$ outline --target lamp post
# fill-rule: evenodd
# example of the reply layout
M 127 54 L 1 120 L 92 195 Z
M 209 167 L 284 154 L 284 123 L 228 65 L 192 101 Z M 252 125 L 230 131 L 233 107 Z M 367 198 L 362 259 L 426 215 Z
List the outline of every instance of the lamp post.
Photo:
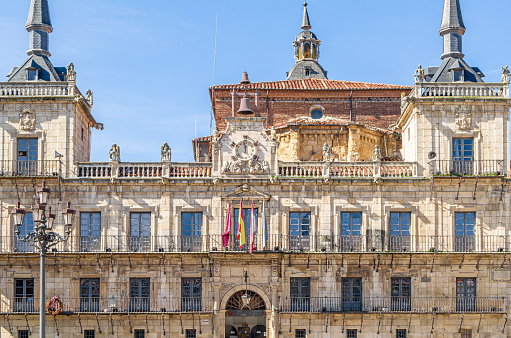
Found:
M 65 224 L 65 233 L 64 237 L 52 231 L 55 219 L 55 215 L 51 213 L 51 206 L 46 213 L 48 198 L 50 193 L 50 189 L 46 187 L 44 179 L 42 187 L 37 189 L 36 193 L 37 197 L 37 203 L 31 207 L 33 218 L 35 224 L 34 231 L 24 236 L 20 236 L 21 228 L 26 211 L 22 209 L 19 200 L 16 208 L 10 210 L 14 220 L 16 238 L 22 242 L 29 243 L 38 249 L 40 253 L 40 297 L 39 324 L 40 338 L 45 338 L 45 256 L 48 249 L 56 245 L 69 239 L 71 232 L 71 228 L 76 211 L 70 208 L 70 202 L 67 203 L 67 208 L 63 209 L 62 212 Z
M 248 273 L 246 270 L 244 273 L 246 289 L 245 293 L 241 298 L 243 304 L 243 308 L 248 307 L 250 303 L 251 299 L 251 296 L 248 295 Z

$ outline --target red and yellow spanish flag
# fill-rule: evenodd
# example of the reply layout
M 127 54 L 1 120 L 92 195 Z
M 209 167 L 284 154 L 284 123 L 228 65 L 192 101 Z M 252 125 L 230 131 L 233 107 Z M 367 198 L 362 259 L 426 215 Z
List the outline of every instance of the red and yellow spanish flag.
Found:
M 243 247 L 246 243 L 245 228 L 243 216 L 243 209 L 242 202 L 240 199 L 240 205 L 238 221 L 238 228 L 237 237 L 239 241 L 239 244 L 241 250 Z

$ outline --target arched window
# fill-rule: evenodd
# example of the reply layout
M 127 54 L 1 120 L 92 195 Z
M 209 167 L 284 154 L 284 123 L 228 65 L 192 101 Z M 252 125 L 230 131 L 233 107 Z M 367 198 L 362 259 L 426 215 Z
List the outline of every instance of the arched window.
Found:
M 306 43 L 304 46 L 304 58 L 311 58 L 311 47 L 309 43 Z
M 319 109 L 314 109 L 311 113 L 311 117 L 314 119 L 319 119 L 323 117 L 323 111 Z

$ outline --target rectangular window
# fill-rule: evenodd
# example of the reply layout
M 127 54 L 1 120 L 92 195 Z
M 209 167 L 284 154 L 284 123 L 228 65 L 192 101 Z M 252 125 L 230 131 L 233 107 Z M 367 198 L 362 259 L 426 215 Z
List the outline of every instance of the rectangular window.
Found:
M 299 312 L 308 312 L 310 309 L 310 278 L 290 278 L 290 291 L 291 307 L 292 311 Z
M 453 139 L 453 149 L 452 153 L 453 159 L 453 163 L 452 174 L 457 175 L 472 175 L 474 171 L 474 165 L 473 142 L 473 138 L 467 138 L 463 139 L 459 138 L 460 139 Z
M 27 80 L 30 81 L 34 81 L 38 80 L 38 70 L 36 69 L 27 69 Z
M 84 330 L 84 338 L 95 338 L 95 331 L 93 330 Z
M 183 312 L 197 312 L 202 310 L 202 278 L 182 278 L 182 294 L 181 296 L 182 300 L 182 304 L 181 308 Z
M 347 333 L 346 337 L 349 338 L 357 338 L 357 329 L 347 329 Z
M 464 77 L 463 75 L 464 71 L 462 70 L 454 70 L 453 73 L 453 81 L 456 82 L 462 82 Z
M 29 331 L 27 330 L 18 330 L 18 338 L 29 338 Z
M 407 330 L 405 329 L 397 329 L 396 332 L 396 338 L 406 338 L 407 336 Z
M 304 212 L 302 213 L 290 213 L 290 231 L 289 250 L 310 250 L 310 240 L 311 218 L 311 212 Z
M 361 232 L 362 214 L 359 212 L 342 212 L 341 217 L 341 234 L 339 246 L 342 251 L 361 251 L 362 247 Z
M 476 278 L 456 278 L 456 311 L 461 312 L 465 312 L 476 311 Z
M 472 338 L 472 330 L 470 329 L 462 329 L 461 332 L 461 338 Z
M 194 329 L 186 329 L 186 333 L 185 338 L 196 338 L 196 330 Z
M 131 278 L 130 281 L 130 312 L 149 312 L 150 308 L 150 278 Z
M 134 338 L 145 338 L 145 330 L 141 329 L 138 329 L 134 331 Z
M 410 311 L 411 307 L 411 278 L 391 278 L 391 297 L 392 311 Z
M 146 251 L 150 251 L 150 247 L 151 225 L 151 213 L 146 212 L 142 213 L 130 213 L 130 247 L 131 251 L 137 252 Z
M 101 251 L 101 212 L 81 212 L 80 215 L 80 249 L 82 252 Z
M 295 338 L 306 338 L 306 330 L 304 329 L 296 329 L 295 332 Z
M 37 172 L 38 148 L 38 138 L 26 139 L 21 139 L 17 139 L 17 175 L 24 176 L 36 176 Z
M 411 216 L 411 212 L 391 212 L 390 217 L 390 227 L 389 246 L 389 250 L 394 251 L 406 251 L 410 249 L 410 238 Z
M 244 250 L 248 250 L 250 243 L 251 216 L 251 208 L 243 208 L 243 219 L 245 227 L 245 241 L 246 243 L 243 248 Z M 234 248 L 239 248 L 239 241 L 237 237 L 238 228 L 239 208 L 234 210 Z M 258 220 L 258 209 L 254 208 L 255 222 L 256 231 L 257 230 Z M 256 242 L 256 237 L 255 240 Z
M 80 279 L 80 312 L 99 312 L 100 285 L 100 279 Z
M 26 213 L 23 219 L 22 225 L 19 230 L 20 230 L 20 237 L 24 237 L 33 232 L 34 231 L 34 227 L 33 214 L 31 213 Z M 15 251 L 18 252 L 34 252 L 34 246 L 28 243 L 20 241 L 15 236 Z
M 343 312 L 355 311 L 357 312 L 362 311 L 362 278 L 342 278 L 342 302 Z
M 455 251 L 460 252 L 475 251 L 475 212 L 462 213 L 464 212 L 460 212 L 455 214 Z
M 34 312 L 34 279 L 14 279 L 15 289 L 15 298 L 14 302 L 15 310 L 14 312 Z
M 181 251 L 188 252 L 200 252 L 202 248 L 202 222 L 203 216 L 202 212 L 183 212 L 181 216 L 181 235 L 182 233 L 181 242 Z

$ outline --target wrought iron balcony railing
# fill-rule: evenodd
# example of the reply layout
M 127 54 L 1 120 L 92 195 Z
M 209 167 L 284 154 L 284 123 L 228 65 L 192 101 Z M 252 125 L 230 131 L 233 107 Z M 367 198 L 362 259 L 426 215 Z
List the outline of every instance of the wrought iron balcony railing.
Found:
M 506 176 L 507 171 L 503 160 L 487 160 L 469 161 L 467 160 L 463 161 L 441 160 L 434 160 L 429 163 L 430 176 Z
M 255 252 L 281 251 L 288 252 L 323 252 L 334 253 L 385 252 L 396 253 L 419 252 L 456 252 L 460 253 L 511 252 L 511 236 L 505 235 L 461 236 L 441 236 L 417 235 L 405 236 L 373 235 L 307 235 L 268 235 L 265 246 L 261 235 L 256 235 L 255 240 Z M 238 239 L 232 234 L 229 238 L 228 247 L 223 247 L 222 235 L 182 236 L 71 236 L 67 242 L 59 244 L 52 250 L 63 253 L 151 253 L 160 252 L 194 253 L 207 252 L 249 252 L 250 235 L 247 233 L 245 244 L 240 248 Z M 27 243 L 17 241 L 14 236 L 0 237 L 0 253 L 37 253 L 36 248 Z
M 201 313 L 213 311 L 213 298 L 208 297 L 196 298 L 149 297 L 111 297 L 107 298 L 99 297 L 84 297 L 78 298 L 58 297 L 62 301 L 64 314 L 83 313 L 114 313 L 118 312 L 123 313 Z M 18 313 L 22 314 L 35 313 L 39 313 L 39 299 L 32 297 L 25 297 L 21 298 L 4 298 L 0 304 L 0 313 L 5 314 L 13 314 Z
M 62 170 L 60 161 L 56 160 L 50 160 L 18 161 L 0 160 L 0 177 L 58 177 L 62 173 L 61 168 Z
M 381 296 L 358 297 L 350 295 L 350 297 L 344 299 L 341 297 L 310 297 L 306 298 L 290 297 L 281 297 L 279 300 L 279 308 L 281 313 L 348 313 L 352 312 L 383 313 L 456 313 L 465 313 L 469 312 L 484 313 L 507 313 L 507 297 L 473 297 L 475 298 L 445 296 L 403 297 Z

